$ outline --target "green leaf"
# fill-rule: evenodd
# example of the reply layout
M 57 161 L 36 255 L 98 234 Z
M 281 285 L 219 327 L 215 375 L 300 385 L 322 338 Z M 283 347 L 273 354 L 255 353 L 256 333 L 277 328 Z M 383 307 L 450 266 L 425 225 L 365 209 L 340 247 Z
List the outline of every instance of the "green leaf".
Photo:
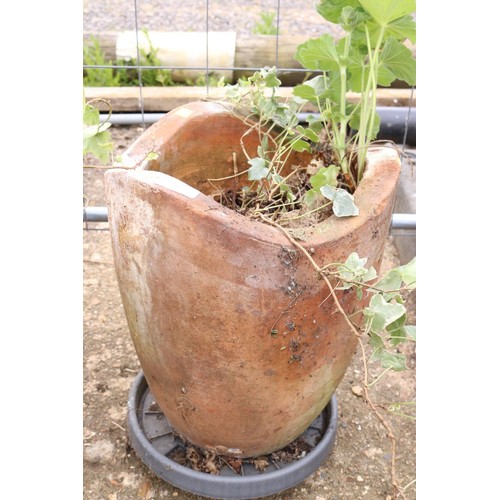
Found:
M 375 279 L 377 275 L 376 270 L 372 267 L 366 270 L 365 265 L 368 258 L 360 258 L 356 252 L 352 252 L 343 265 L 338 266 L 339 274 L 340 278 L 344 281 L 344 288 L 349 288 L 347 281 L 348 282 L 366 282 Z
M 368 282 L 366 281 L 370 281 L 376 278 L 377 277 L 377 273 L 374 267 L 373 266 L 369 268 L 363 277 L 363 281 Z
M 345 7 L 349 6 L 355 8 L 360 6 L 358 0 L 321 0 L 316 6 L 317 12 L 325 19 L 335 24 L 340 24 L 342 16 L 342 12 Z
M 310 144 L 300 139 L 295 141 L 291 144 L 291 148 L 295 151 L 300 152 L 306 151 L 310 152 Z
M 325 34 L 320 37 L 315 39 L 311 39 L 304 43 L 299 45 L 295 54 L 295 59 L 307 69 L 318 70 L 339 70 L 339 57 L 332 36 Z
M 371 297 L 369 306 L 362 311 L 366 319 L 371 322 L 371 328 L 375 333 L 379 333 L 396 320 L 406 313 L 405 307 L 401 304 L 387 302 L 381 295 L 377 294 Z
M 319 189 L 320 188 L 314 188 L 307 191 L 304 196 L 304 201 L 308 206 L 315 204 L 319 197 L 322 197 L 322 195 Z
M 384 341 L 380 335 L 374 332 L 370 332 L 369 337 L 369 345 L 372 346 L 372 347 L 374 351 L 382 349 L 384 351 L 385 347 Z
M 299 85 L 293 88 L 292 93 L 296 96 L 309 101 L 315 102 L 317 94 L 316 94 L 315 90 L 312 86 L 305 83 L 306 84 Z
M 146 157 L 146 160 L 150 161 L 155 160 L 159 158 L 159 154 L 157 152 L 151 151 L 151 153 L 150 151 Z
M 269 170 L 267 167 L 267 162 L 261 158 L 257 157 L 247 161 L 251 166 L 248 171 L 248 180 L 260 180 L 268 176 Z
M 402 316 L 386 327 L 386 330 L 390 337 L 391 343 L 395 346 L 407 340 L 407 335 L 405 325 L 407 318 L 405 312 Z
M 278 87 L 281 85 L 281 81 L 277 78 L 276 73 L 277 72 L 270 72 L 270 73 L 266 75 L 264 79 L 266 87 Z
M 96 108 L 92 106 L 85 103 L 84 105 L 83 114 L 83 124 L 87 126 L 94 125 L 99 125 L 100 121 L 100 114 L 98 108 Z
M 321 167 L 310 179 L 310 183 L 313 188 L 320 188 L 323 186 L 328 185 L 333 187 L 337 187 L 337 177 L 340 170 L 340 167 L 333 165 L 328 166 L 330 167 Z
M 83 139 L 83 154 L 92 154 L 103 162 L 107 162 L 109 158 L 110 153 L 113 149 L 113 145 L 111 141 L 111 135 L 109 131 L 105 131 L 95 134 L 91 135 Z
M 347 257 L 346 261 L 342 267 L 344 267 L 354 271 L 358 271 L 364 269 L 364 267 L 368 259 L 366 257 L 364 258 L 360 258 L 357 252 L 353 252 Z
M 413 338 L 411 339 L 416 340 L 416 326 L 412 325 L 406 325 L 404 328 L 408 337 Z
M 413 13 L 416 9 L 416 4 L 415 0 L 359 0 L 359 2 L 368 13 L 382 26 L 387 26 L 390 22 L 398 19 L 402 17 Z
M 355 113 L 352 114 L 348 122 L 350 127 L 355 130 L 360 130 L 361 121 L 360 108 L 358 107 Z M 380 128 L 380 116 L 377 111 L 375 113 L 374 126 L 372 136 L 367 139 L 372 140 L 376 138 L 379 132 Z
M 318 143 L 320 140 L 319 136 L 317 134 L 313 129 L 309 128 L 307 129 L 305 129 L 304 134 L 309 140 L 315 143 Z
M 308 123 L 310 129 L 311 129 L 318 134 L 323 130 L 323 122 L 320 116 L 319 118 L 318 118 L 312 115 L 308 115 L 306 118 L 306 122 Z
M 387 26 L 385 30 L 386 37 L 393 37 L 398 40 L 402 40 L 409 39 L 412 43 L 416 43 L 416 25 L 414 20 L 412 16 L 408 15 L 395 20 L 390 22 Z
M 330 79 L 323 75 L 318 75 L 302 84 L 294 87 L 292 92 L 296 96 L 316 104 L 318 99 L 333 98 L 333 89 L 330 88 Z
M 387 368 L 396 371 L 401 371 L 407 369 L 406 362 L 406 356 L 403 354 L 395 353 L 391 353 L 384 349 L 378 349 L 373 352 L 372 359 L 380 362 L 383 368 Z
M 355 216 L 359 215 L 359 210 L 354 202 L 354 197 L 343 188 L 333 188 L 327 185 L 320 188 L 321 194 L 333 202 L 333 212 L 338 217 Z
M 400 274 L 403 281 L 410 290 L 416 287 L 416 256 L 407 264 L 396 268 Z
M 410 85 L 416 85 L 416 61 L 413 57 L 411 51 L 404 45 L 394 38 L 390 38 L 384 46 L 380 58 L 381 70 L 384 69 L 388 71 L 397 79 L 404 81 Z
M 402 279 L 401 274 L 396 268 L 391 270 L 378 282 L 373 286 L 378 290 L 382 290 L 388 292 L 397 290 L 401 287 Z
M 104 122 L 97 125 L 94 125 L 84 126 L 83 131 L 83 136 L 84 138 L 88 138 L 103 132 L 107 130 L 107 129 L 112 126 L 110 122 Z
M 352 47 L 349 61 L 347 61 L 348 83 L 351 90 L 355 92 L 361 92 L 366 84 L 366 80 L 368 77 L 368 68 L 365 62 L 367 57 L 354 47 Z

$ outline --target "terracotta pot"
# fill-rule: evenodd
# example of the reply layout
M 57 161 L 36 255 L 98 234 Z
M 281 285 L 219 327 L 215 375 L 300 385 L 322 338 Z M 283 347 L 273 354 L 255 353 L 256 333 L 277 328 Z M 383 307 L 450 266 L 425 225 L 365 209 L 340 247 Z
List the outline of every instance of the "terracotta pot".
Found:
M 128 150 L 122 160 L 136 170 L 110 170 L 105 175 L 111 236 L 118 281 L 131 335 L 150 390 L 177 432 L 196 445 L 243 457 L 256 456 L 278 450 L 300 435 L 326 406 L 350 363 L 358 342 L 335 307 L 324 281 L 318 278 L 310 263 L 277 228 L 249 219 L 225 208 L 208 195 L 214 186 L 206 180 L 233 175 L 235 152 L 238 171 L 248 168 L 239 141 L 247 127 L 221 104 L 197 102 L 175 109 L 150 128 Z M 342 261 L 354 250 L 378 269 L 388 233 L 400 168 L 399 156 L 389 148 L 370 150 L 366 173 L 354 196 L 361 215 L 357 217 L 330 218 L 304 231 L 302 245 L 311 251 L 319 265 Z M 343 306 L 349 314 L 359 305 L 352 292 L 338 293 Z M 154 162 L 144 159 L 152 149 L 161 155 Z M 255 138 L 245 137 L 248 150 L 255 148 Z

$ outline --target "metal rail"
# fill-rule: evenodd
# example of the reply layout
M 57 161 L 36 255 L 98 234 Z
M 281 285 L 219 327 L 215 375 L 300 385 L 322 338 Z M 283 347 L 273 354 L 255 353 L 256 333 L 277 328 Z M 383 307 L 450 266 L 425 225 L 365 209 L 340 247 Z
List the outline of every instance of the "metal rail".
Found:
M 83 222 L 108 222 L 108 209 L 105 207 L 87 207 L 83 209 Z M 411 229 L 416 230 L 416 214 L 392 214 L 392 229 Z

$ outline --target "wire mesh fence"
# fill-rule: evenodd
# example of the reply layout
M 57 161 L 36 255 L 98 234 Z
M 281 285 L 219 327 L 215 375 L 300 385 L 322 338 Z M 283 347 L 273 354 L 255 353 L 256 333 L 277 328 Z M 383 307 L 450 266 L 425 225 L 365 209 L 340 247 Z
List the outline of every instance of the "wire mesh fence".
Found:
M 263 0 L 259 2 L 207 0 L 191 0 L 180 4 L 168 1 L 113 0 L 110 4 L 106 26 L 103 19 L 97 22 L 95 9 L 104 8 L 93 0 L 88 0 L 84 12 L 84 31 L 87 41 L 92 37 L 103 41 L 104 52 L 110 57 L 93 64 L 91 60 L 84 60 L 83 67 L 84 74 L 90 70 L 120 72 L 135 70 L 137 78 L 136 94 L 136 112 L 120 113 L 119 107 L 113 110 L 112 122 L 119 124 L 140 124 L 143 128 L 159 119 L 168 109 L 159 109 L 153 112 L 146 105 L 147 86 L 145 80 L 146 71 L 166 71 L 174 75 L 180 92 L 190 81 L 185 74 L 198 74 L 197 96 L 211 97 L 219 91 L 214 77 L 231 75 L 233 81 L 240 75 L 246 75 L 265 66 L 275 66 L 279 77 L 288 82 L 297 82 L 313 75 L 293 62 L 294 44 L 313 35 L 328 33 L 335 37 L 341 37 L 343 33 L 320 18 L 309 1 Z M 415 100 L 413 88 L 403 88 L 405 106 L 393 98 L 384 109 L 394 118 L 395 106 L 399 105 L 398 124 L 386 123 L 386 131 L 392 133 L 398 128 L 398 138 L 404 153 L 408 144 L 415 147 Z M 88 222 L 105 221 L 107 217 L 104 207 L 85 207 L 84 212 L 85 228 L 89 228 Z M 404 229 L 416 227 L 416 214 L 397 214 L 395 220 L 404 221 Z M 241 38 L 241 55 L 236 57 L 236 38 Z M 217 51 L 229 53 L 229 58 L 217 58 Z M 158 50 L 161 57 L 154 57 L 154 65 L 148 57 L 152 52 L 157 56 Z M 217 38 L 218 33 L 231 33 L 231 37 Z M 410 153 L 416 163 L 416 148 Z M 162 35 L 166 42 L 161 46 Z M 86 94 L 92 89 L 86 87 Z M 197 58 L 190 57 L 196 52 Z

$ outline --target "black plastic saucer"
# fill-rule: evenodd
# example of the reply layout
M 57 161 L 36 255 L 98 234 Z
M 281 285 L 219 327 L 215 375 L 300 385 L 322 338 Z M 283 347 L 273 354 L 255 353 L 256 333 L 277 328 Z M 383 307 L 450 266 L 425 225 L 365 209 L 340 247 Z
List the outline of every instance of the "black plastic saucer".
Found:
M 301 436 L 313 448 L 304 457 L 289 463 L 272 461 L 265 471 L 259 471 L 250 463 L 243 463 L 243 475 L 236 474 L 228 465 L 222 468 L 218 476 L 193 470 L 167 457 L 178 448 L 184 448 L 185 444 L 176 434 L 168 421 L 156 404 L 142 371 L 135 378 L 129 393 L 128 406 L 128 432 L 130 443 L 142 462 L 159 477 L 179 489 L 210 498 L 225 500 L 237 500 L 258 498 L 278 493 L 299 484 L 319 468 L 328 456 L 335 441 L 338 415 L 337 401 L 335 395 L 320 415 Z

